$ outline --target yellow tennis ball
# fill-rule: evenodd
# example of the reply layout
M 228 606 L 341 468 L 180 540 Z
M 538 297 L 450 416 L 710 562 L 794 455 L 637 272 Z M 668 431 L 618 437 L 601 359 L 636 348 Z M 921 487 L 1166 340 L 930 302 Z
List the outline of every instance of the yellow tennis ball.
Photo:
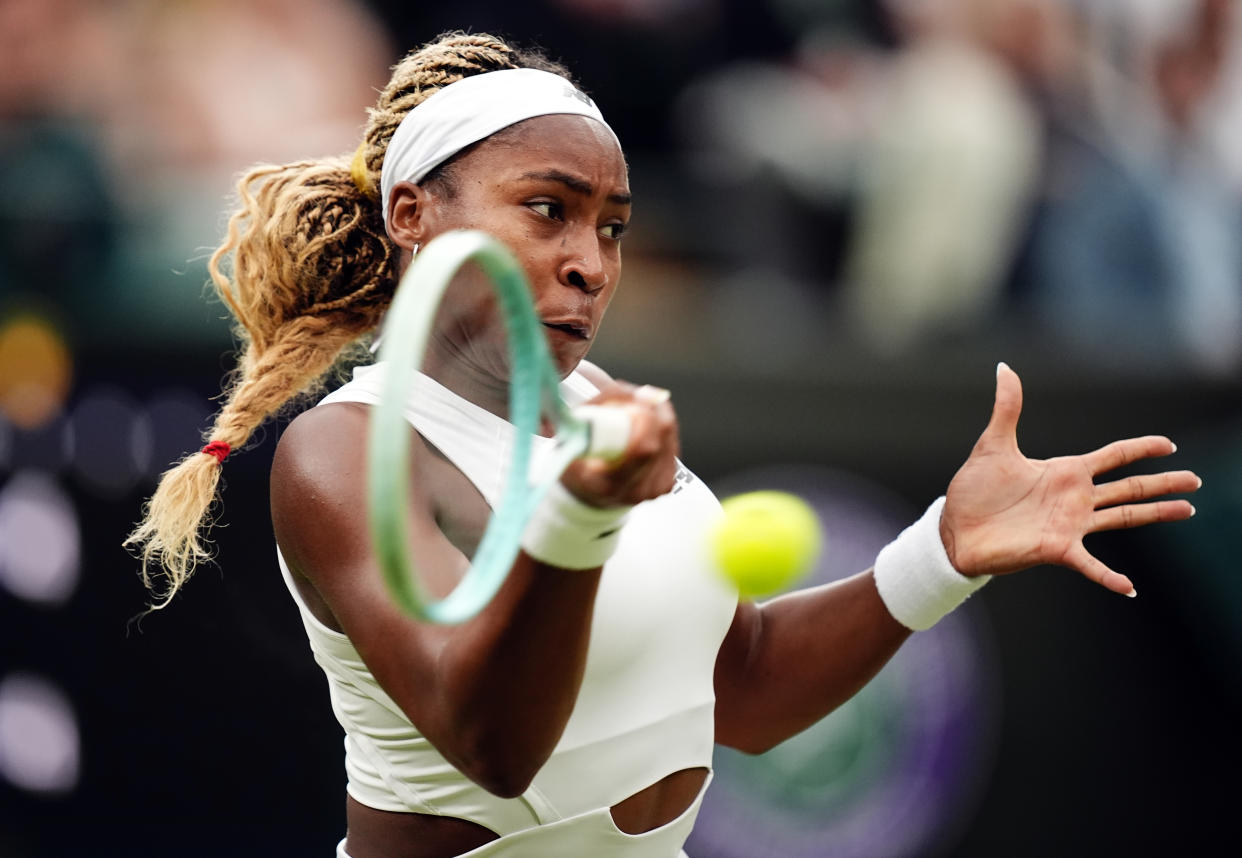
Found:
M 722 573 L 735 584 L 743 597 L 765 596 L 786 588 L 809 571 L 819 557 L 823 544 L 823 536 L 818 516 L 806 502 L 792 494 L 778 491 L 758 491 L 733 496 L 723 501 L 724 516 L 710 532 L 711 551 Z

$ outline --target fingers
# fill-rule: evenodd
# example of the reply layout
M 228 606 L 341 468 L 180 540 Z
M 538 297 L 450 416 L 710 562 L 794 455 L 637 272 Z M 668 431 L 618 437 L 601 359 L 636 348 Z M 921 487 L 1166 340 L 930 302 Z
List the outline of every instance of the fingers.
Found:
M 592 406 L 602 405 L 623 410 L 629 417 L 631 424 L 628 441 L 623 452 L 610 458 L 617 460 L 650 455 L 653 439 L 671 437 L 675 443 L 677 439 L 677 421 L 669 390 L 651 385 L 636 386 L 622 381 L 613 381 L 585 405 Z M 655 446 L 660 446 L 664 441 L 657 441 Z
M 1104 473 L 1143 459 L 1170 455 L 1176 451 L 1176 445 L 1165 436 L 1145 436 L 1142 437 L 1116 441 L 1083 456 L 1083 460 L 1093 474 Z
M 1086 532 L 1133 528 L 1155 523 L 1185 520 L 1195 514 L 1195 508 L 1186 500 L 1170 500 L 1143 502 L 1159 496 L 1194 492 L 1202 486 L 1202 481 L 1194 472 L 1184 470 L 1134 476 L 1098 485 L 1094 492 L 1095 509 Z M 1173 446 L 1166 438 L 1154 436 L 1110 444 L 1090 456 L 1099 456 L 1105 465 L 1114 460 L 1134 461 L 1125 457 L 1135 455 L 1166 455 Z
M 633 406 L 637 403 L 657 408 L 670 401 L 670 392 L 664 389 L 647 385 L 633 390 L 630 399 L 613 400 L 611 404 L 586 404 L 573 407 L 572 414 L 588 426 L 588 439 L 584 457 L 615 461 L 626 455 L 634 423 L 639 413 Z M 662 416 L 669 423 L 675 419 L 670 410 Z
M 666 390 L 663 397 L 650 394 L 641 395 L 645 389 L 638 388 L 632 401 L 625 406 L 631 417 L 631 431 L 629 441 L 618 466 L 623 469 L 626 465 L 642 467 L 646 462 L 662 458 L 671 461 L 679 452 L 679 433 L 676 415 Z
M 651 385 L 643 385 L 634 390 L 634 396 L 635 400 L 654 406 L 659 406 L 671 401 L 671 393 L 669 390 Z
M 563 475 L 563 481 L 574 494 L 588 503 L 599 506 L 633 504 L 665 494 L 674 487 L 679 453 L 679 429 L 669 391 L 648 385 L 639 387 L 620 382 L 608 386 L 588 404 L 624 409 L 630 421 L 624 452 L 612 459 L 586 458 L 574 462 Z
M 1093 513 L 1087 529 L 1087 533 L 1139 527 L 1154 523 L 1186 520 L 1195 514 L 1195 508 L 1186 500 L 1169 500 L 1143 503 L 1130 503 L 1097 510 Z M 1183 471 L 1120 480 L 1098 488 L 1097 497 L 1102 489 L 1104 497 L 1112 497 L 1116 503 L 1129 497 L 1136 499 L 1167 493 L 1193 491 L 1201 485 L 1201 480 L 1191 472 Z M 1129 578 L 1114 571 L 1094 557 L 1080 544 L 1067 556 L 1065 564 L 1113 592 L 1133 597 L 1137 595 Z
M 1076 550 L 1072 552 L 1066 559 L 1066 565 L 1074 569 L 1087 578 L 1115 593 L 1132 597 L 1138 594 L 1129 578 L 1113 570 L 1093 556 L 1080 543 Z
M 986 447 L 1007 446 L 1017 447 L 1017 426 L 1023 403 L 1022 385 L 1018 376 L 1007 364 L 1002 362 L 997 365 L 997 381 L 995 398 L 991 418 L 979 441 L 979 445 Z
M 1195 492 L 1202 484 L 1202 480 L 1191 471 L 1178 471 L 1155 474 L 1134 476 L 1096 486 L 1094 494 L 1094 507 L 1101 508 L 1113 506 L 1124 503 L 1136 503 L 1160 496 Z
M 1179 521 L 1192 517 L 1195 513 L 1195 508 L 1186 500 L 1172 500 L 1137 504 L 1130 504 L 1097 510 L 1092 515 L 1086 532 L 1095 532 L 1140 527 L 1155 523 Z

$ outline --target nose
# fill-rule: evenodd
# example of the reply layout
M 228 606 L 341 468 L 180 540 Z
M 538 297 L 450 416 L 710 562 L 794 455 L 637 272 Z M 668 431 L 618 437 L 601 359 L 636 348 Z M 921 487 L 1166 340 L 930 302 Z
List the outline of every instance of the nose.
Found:
M 562 262 L 558 273 L 560 281 L 564 284 L 589 294 L 594 294 L 607 286 L 609 277 L 598 239 L 593 233 L 589 238 L 580 239 L 567 248 L 568 252 Z

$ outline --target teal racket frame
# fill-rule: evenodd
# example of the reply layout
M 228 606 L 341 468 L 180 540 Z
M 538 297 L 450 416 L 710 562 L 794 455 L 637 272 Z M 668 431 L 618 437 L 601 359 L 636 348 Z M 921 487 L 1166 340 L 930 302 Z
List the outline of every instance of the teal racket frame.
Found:
M 420 250 L 402 277 L 384 324 L 378 359 L 385 364 L 381 400 L 371 415 L 367 455 L 368 520 L 375 554 L 391 596 L 402 611 L 419 620 L 445 624 L 460 623 L 476 615 L 499 591 L 516 557 L 526 523 L 550 482 L 558 478 L 571 461 L 591 451 L 592 423 L 573 414 L 559 396 L 559 377 L 549 354 L 543 327 L 535 312 L 526 275 L 509 248 L 485 232 L 459 229 L 439 236 Z M 505 484 L 467 573 L 449 595 L 437 601 L 423 588 L 408 538 L 411 427 L 403 414 L 414 372 L 426 349 L 438 306 L 460 267 L 472 260 L 485 272 L 497 297 L 497 306 L 505 327 L 510 360 L 509 421 L 516 428 Z M 557 429 L 552 461 L 539 482 L 531 479 L 532 449 L 542 413 L 550 416 Z

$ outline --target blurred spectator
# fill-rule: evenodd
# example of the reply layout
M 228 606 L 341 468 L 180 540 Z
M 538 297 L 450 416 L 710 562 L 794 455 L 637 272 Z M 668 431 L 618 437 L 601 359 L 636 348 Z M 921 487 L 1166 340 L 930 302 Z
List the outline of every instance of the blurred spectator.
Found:
M 739 63 L 705 77 L 685 93 L 677 113 L 695 168 L 730 195 L 731 219 L 719 228 L 722 255 L 742 266 L 758 266 L 771 282 L 791 273 L 821 288 L 843 281 L 844 310 L 855 331 L 882 351 L 899 352 L 932 332 L 974 326 L 995 310 L 1035 179 L 1039 154 L 1038 119 L 1011 66 L 1035 61 L 1030 43 L 1006 38 L 1019 14 L 1052 0 L 905 0 L 888 4 L 889 27 L 881 34 L 866 26 L 861 3 L 815 5 L 821 20 L 808 22 L 812 4 L 783 0 L 784 15 L 804 28 L 799 50 L 784 63 Z M 887 52 L 880 44 L 894 27 L 901 38 L 901 49 Z
M 1072 347 L 1094 361 L 1150 371 L 1176 371 L 1187 367 L 1218 374 L 1237 372 L 1242 355 L 1242 198 L 1225 156 L 1242 146 L 1236 123 L 1231 129 L 1219 121 L 1230 106 L 1224 96 L 1232 91 L 1237 113 L 1237 23 L 1229 0 L 1199 0 L 1186 4 L 1147 4 L 1132 0 L 1088 6 L 1082 12 L 1081 79 L 1075 83 L 1087 98 L 1070 89 L 1050 93 L 1049 128 L 1052 150 L 1041 209 L 1036 219 L 1025 283 L 1053 341 Z
M 0 188 L 7 202 L 0 249 L 0 280 L 8 291 L 40 295 L 57 305 L 92 338 L 126 336 L 130 319 L 143 317 L 147 342 L 193 346 L 224 331 L 202 302 L 203 256 L 222 231 L 219 217 L 236 175 L 249 164 L 350 152 L 356 145 L 364 117 L 357 105 L 369 103 L 395 54 L 371 12 L 358 0 L 180 0 L 7 0 L 0 4 L 0 150 L 5 155 Z
M 394 52 L 370 12 L 356 0 L 321 0 L 312 4 L 288 0 L 183 0 L 174 4 L 149 0 L 7 0 L 0 7 L 0 114 L 9 120 L 50 115 L 92 121 L 104 133 L 110 154 L 125 168 L 129 181 L 149 178 L 152 170 L 214 168 L 233 172 L 255 160 L 284 160 L 352 149 L 363 120 L 356 105 L 367 102 L 372 87 L 383 80 Z
M 119 232 L 114 178 L 104 161 L 98 123 L 117 99 L 119 75 L 115 52 L 117 30 L 108 27 L 102 17 L 93 13 L 103 6 L 64 0 L 10 0 L 0 4 L 0 200 L 0 323 L 29 304 L 72 325 L 73 292 L 87 287 L 107 292 L 111 286 Z
M 142 3 L 132 28 L 131 58 L 143 72 L 134 82 L 137 131 L 157 137 L 156 153 L 142 151 L 141 158 L 157 154 L 182 168 L 221 165 L 231 173 L 256 160 L 279 162 L 353 150 L 364 118 L 356 105 L 372 102 L 374 88 L 384 80 L 395 53 L 369 12 L 355 0 L 319 0 L 313 3 L 286 0 L 191 0 L 177 3 Z M 147 148 L 142 141 L 128 141 L 139 150 Z
M 737 277 L 720 277 L 721 289 L 758 293 L 763 283 L 822 290 L 839 286 L 842 314 L 854 332 L 883 352 L 899 354 L 950 332 L 969 335 L 1014 323 L 1049 352 L 1133 371 L 1233 373 L 1242 365 L 1242 61 L 1236 48 L 1242 26 L 1229 0 L 1198 0 L 1180 5 L 1148 0 L 888 0 L 883 4 L 897 49 L 842 23 L 857 18 L 861 3 L 814 4 L 779 0 L 783 16 L 803 34 L 798 49 L 780 62 L 739 61 L 707 73 L 685 91 L 673 112 L 705 199 L 697 223 L 728 206 L 729 219 L 715 218 L 700 247 Z
M 1018 81 L 1019 68 L 1052 52 L 1039 39 L 1056 35 L 1052 28 L 1027 29 L 1025 41 L 1009 39 L 1018 20 L 1043 19 L 1049 14 L 1046 0 L 891 0 L 890 9 L 907 43 L 893 61 L 885 103 L 862 165 L 858 222 L 848 270 L 848 307 L 863 336 L 884 352 L 899 353 L 933 333 L 974 329 L 996 314 L 1004 281 L 1035 182 L 1040 154 L 1039 119 Z
M 794 47 L 776 59 L 738 58 L 704 72 L 680 93 L 670 113 L 690 191 L 681 202 L 684 245 L 706 263 L 713 296 L 700 316 L 726 359 L 740 364 L 756 358 L 767 364 L 797 363 L 809 345 L 822 342 L 826 298 L 833 295 L 839 275 L 857 163 L 873 120 L 884 61 L 856 1 L 826 4 L 784 0 L 771 4 L 782 26 L 798 36 Z

